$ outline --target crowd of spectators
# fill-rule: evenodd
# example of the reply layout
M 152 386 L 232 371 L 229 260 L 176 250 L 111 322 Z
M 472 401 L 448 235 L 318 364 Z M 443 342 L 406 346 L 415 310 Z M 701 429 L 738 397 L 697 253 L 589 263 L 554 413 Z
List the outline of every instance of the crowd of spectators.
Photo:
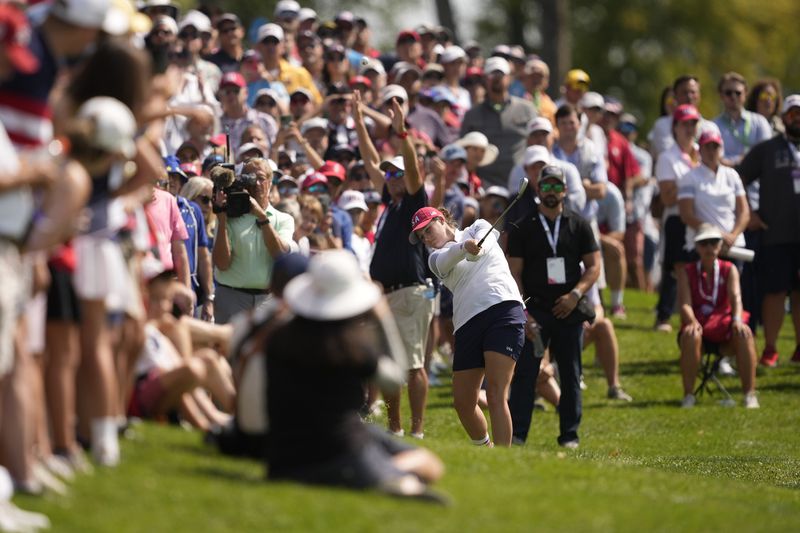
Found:
M 394 320 L 411 416 L 404 422 L 399 387 L 384 389 L 389 432 L 423 439 L 428 390 L 456 349 L 453 296 L 447 285 L 463 276 L 431 268 L 431 248 L 409 236 L 415 211 L 437 206 L 450 240 L 470 237 L 470 255 L 495 259 L 505 250 L 519 293 L 503 298 L 527 302 L 526 340 L 511 387 L 513 434 L 503 427 L 502 444 L 525 442 L 534 393 L 561 408 L 561 445 L 577 448 L 583 383 L 580 352 L 592 344 L 608 381 L 608 399 L 632 401 L 620 385 L 615 324 L 626 319 L 625 288 L 659 292 L 654 330 L 669 333 L 673 314 L 680 309 L 685 408 L 695 404 L 692 388 L 707 318 L 718 311 L 729 317 L 716 344 L 737 361 L 723 360 L 720 372 L 742 373 L 746 407 L 756 407 L 753 333 L 763 324 L 762 366 L 778 364 L 777 337 L 789 298 L 798 348 L 790 359 L 800 363 L 800 94 L 784 97 L 778 79 L 748 80 L 734 71 L 722 75 L 716 88 L 721 114 L 710 119 L 700 116 L 701 85 L 693 74 L 681 75 L 660 96 L 660 115 L 648 133 L 619 99 L 599 93 L 591 83 L 592 66 L 568 71 L 554 102 L 548 64 L 519 46 L 456 43 L 447 27 L 423 25 L 398 32 L 393 50 L 374 49 L 369 21 L 355 13 L 340 10 L 330 21 L 292 0 L 280 0 L 266 23 L 248 30 L 240 18 L 211 4 L 184 11 L 168 0 L 62 0 L 50 2 L 0 2 L 0 447 L 0 501 L 15 491 L 65 493 L 68 481 L 94 464 L 111 468 L 120 462 L 119 440 L 133 416 L 178 421 L 212 433 L 231 424 L 239 410 L 237 372 L 230 366 L 238 326 L 260 324 L 277 299 L 277 263 L 289 253 L 312 258 L 345 249 L 362 279 L 372 283 Z M 0 509 L 0 529 L 44 528 L 47 519 L 5 504 Z M 508 384 L 489 376 L 490 409 L 503 422 Z M 481 254 L 472 237 L 498 222 L 490 253 Z M 364 387 L 363 415 L 380 411 L 379 386 Z M 481 364 L 475 365 L 463 411 L 471 410 Z M 427 479 L 442 475 L 435 458 L 427 457 Z M 472 439 L 487 445 L 484 419 Z M 565 325 L 575 309 L 586 319 Z M 324 353 L 324 364 L 337 364 L 335 354 Z M 350 367 L 364 371 L 355 351 Z M 523 190 L 503 221 L 499 218 Z M 318 320 L 337 320 L 333 311 Z

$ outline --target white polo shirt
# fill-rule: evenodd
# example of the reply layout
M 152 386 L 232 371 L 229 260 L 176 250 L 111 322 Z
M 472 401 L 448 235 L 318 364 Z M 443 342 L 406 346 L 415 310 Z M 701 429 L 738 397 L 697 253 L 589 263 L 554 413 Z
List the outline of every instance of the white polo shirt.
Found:
M 463 249 L 463 242 L 470 239 L 480 240 L 492 226 L 485 219 L 480 219 L 463 230 L 455 230 L 455 241 L 448 242 L 443 248 L 431 251 L 429 258 L 429 265 L 432 271 L 453 294 L 453 321 L 455 331 L 477 314 L 499 303 L 506 301 L 522 302 L 518 287 L 510 272 L 505 255 L 498 243 L 499 231 L 494 230 L 482 245 L 481 253 L 477 256 L 471 256 Z
M 692 170 L 692 162 L 688 154 L 683 153 L 677 144 L 673 144 L 658 156 L 655 172 L 655 176 L 659 184 L 666 181 L 675 181 L 677 186 L 680 188 L 682 177 Z M 679 213 L 678 205 L 664 208 L 662 220 L 665 220 L 671 216 L 677 216 Z
M 701 164 L 689 172 L 681 179 L 678 196 L 678 200 L 693 199 L 695 215 L 702 221 L 709 223 L 727 233 L 732 231 L 736 222 L 735 206 L 737 197 L 745 195 L 745 190 L 739 174 L 731 167 L 720 165 L 716 173 L 706 166 Z M 685 249 L 694 250 L 694 242 L 695 230 L 687 225 Z M 735 242 L 735 246 L 745 246 L 744 234 L 739 234 Z

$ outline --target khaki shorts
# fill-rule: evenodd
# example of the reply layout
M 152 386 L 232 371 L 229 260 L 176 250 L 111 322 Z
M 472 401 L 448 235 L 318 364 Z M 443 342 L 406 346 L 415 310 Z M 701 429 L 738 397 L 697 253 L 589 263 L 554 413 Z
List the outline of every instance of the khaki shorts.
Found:
M 430 323 L 433 316 L 435 301 L 424 296 L 426 289 L 425 285 L 419 285 L 396 290 L 386 295 L 387 300 L 394 317 L 407 354 L 410 370 L 424 368 L 425 351 Z

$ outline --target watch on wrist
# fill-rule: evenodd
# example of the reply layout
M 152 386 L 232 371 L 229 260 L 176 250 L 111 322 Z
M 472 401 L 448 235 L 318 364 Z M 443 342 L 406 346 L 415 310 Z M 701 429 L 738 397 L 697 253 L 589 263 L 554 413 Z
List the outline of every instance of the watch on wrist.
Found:
M 582 296 L 582 294 L 580 290 L 576 288 L 575 288 L 571 290 L 570 293 L 575 295 L 577 299 L 580 299 Z
M 215 299 L 215 294 L 213 293 L 208 295 L 207 294 L 205 301 L 206 299 L 206 303 L 214 303 Z
M 256 220 L 256 225 L 260 228 L 262 228 L 270 223 L 269 220 L 268 216 L 263 220 Z

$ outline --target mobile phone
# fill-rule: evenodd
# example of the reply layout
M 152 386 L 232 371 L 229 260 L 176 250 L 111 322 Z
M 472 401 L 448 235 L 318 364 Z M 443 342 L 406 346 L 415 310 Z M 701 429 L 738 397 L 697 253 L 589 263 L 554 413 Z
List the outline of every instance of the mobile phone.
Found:
M 281 126 L 284 127 L 289 125 L 293 120 L 293 119 L 292 115 L 281 115 L 280 120 Z

